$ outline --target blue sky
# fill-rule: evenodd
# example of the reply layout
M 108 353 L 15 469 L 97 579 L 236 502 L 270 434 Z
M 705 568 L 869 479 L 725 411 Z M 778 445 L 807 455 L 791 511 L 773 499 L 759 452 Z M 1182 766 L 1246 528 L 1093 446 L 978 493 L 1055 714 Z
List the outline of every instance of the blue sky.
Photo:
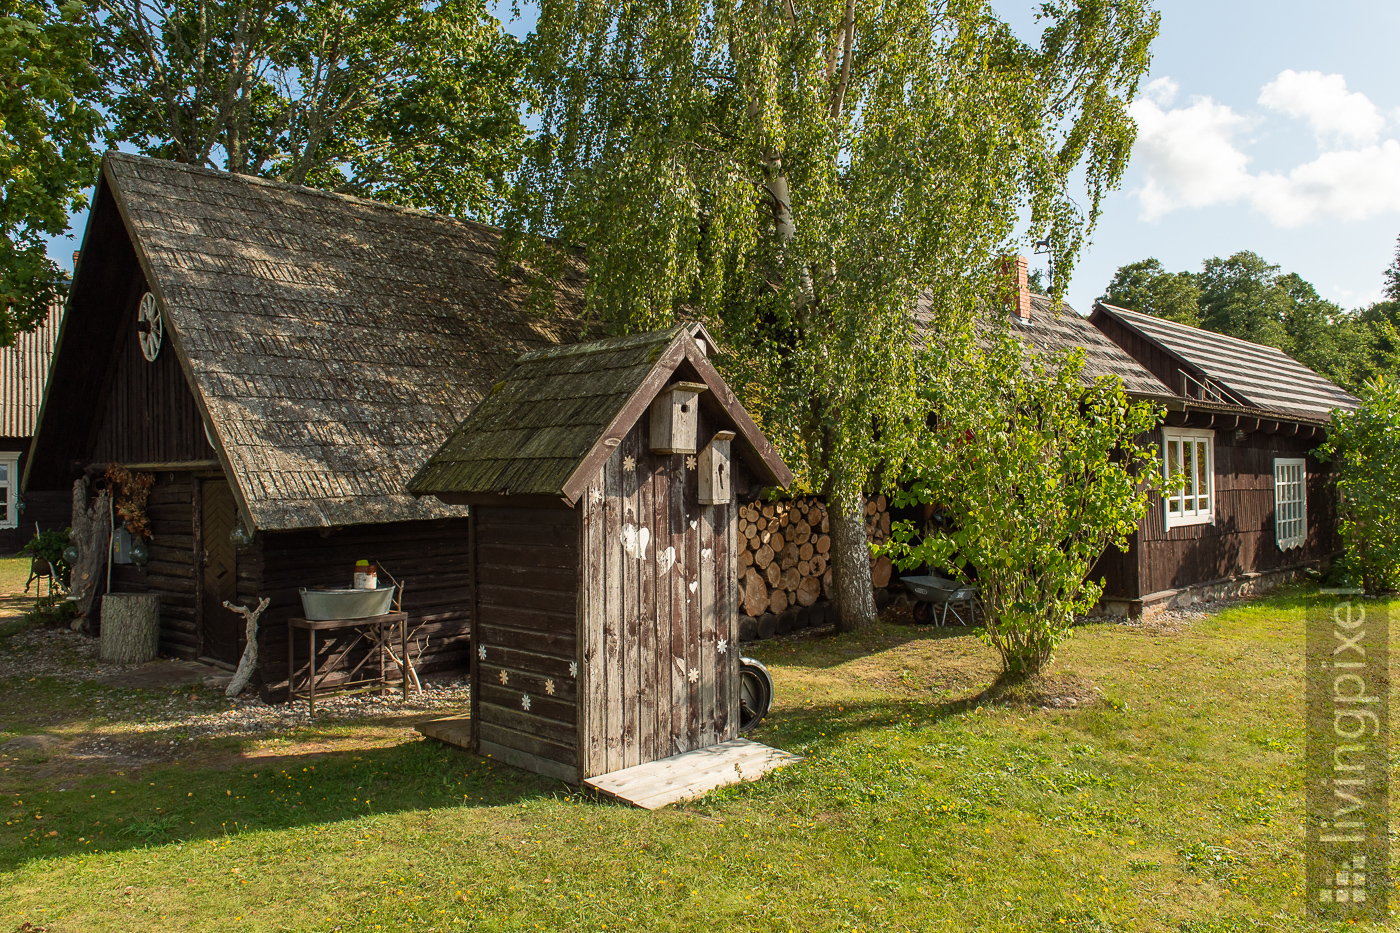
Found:
M 1074 307 L 1086 313 L 1120 265 L 1155 255 L 1171 270 L 1198 270 L 1203 259 L 1249 249 L 1312 282 L 1323 296 L 1351 309 L 1379 298 L 1383 270 L 1391 262 L 1400 230 L 1400 82 L 1393 44 L 1400 33 L 1400 4 L 1378 0 L 1161 0 L 1162 31 L 1153 49 L 1153 66 L 1134 109 L 1140 125 L 1139 140 L 1122 189 L 1109 197 L 1093 242 L 1081 256 L 1066 297 Z M 993 0 L 996 9 L 1024 34 L 1033 35 L 1035 2 Z M 86 215 L 73 218 L 75 236 L 54 241 L 49 252 L 68 269 Z M 534 11 L 526 6 L 526 19 L 509 24 L 518 34 L 531 28 Z

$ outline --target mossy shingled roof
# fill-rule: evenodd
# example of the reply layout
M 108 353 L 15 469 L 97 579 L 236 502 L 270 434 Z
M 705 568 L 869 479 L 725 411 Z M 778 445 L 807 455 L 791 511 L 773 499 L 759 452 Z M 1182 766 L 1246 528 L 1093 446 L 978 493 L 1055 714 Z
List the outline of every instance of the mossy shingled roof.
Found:
M 432 456 L 408 486 L 417 496 L 440 493 L 467 494 L 560 495 L 567 480 L 590 452 L 672 343 L 687 331 L 684 325 L 664 330 L 536 351 L 523 355 L 516 366 L 488 394 L 438 452 Z

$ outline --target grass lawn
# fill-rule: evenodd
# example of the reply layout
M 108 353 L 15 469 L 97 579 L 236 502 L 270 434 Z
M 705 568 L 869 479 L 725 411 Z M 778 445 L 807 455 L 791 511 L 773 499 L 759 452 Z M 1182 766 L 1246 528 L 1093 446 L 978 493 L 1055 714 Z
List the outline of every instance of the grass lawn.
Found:
M 0 930 L 777 930 L 1276 931 L 1314 930 L 1302 902 L 1301 621 L 1311 596 L 1291 591 L 1169 629 L 1089 625 L 1064 644 L 1049 681 L 1010 704 L 974 702 L 996 673 L 994 657 L 970 633 L 883 624 L 873 633 L 766 644 L 750 649 L 774 671 L 779 705 L 755 738 L 806 755 L 806 761 L 758 783 L 721 790 L 700 801 L 649 814 L 572 795 L 568 787 L 417 738 L 408 727 L 337 722 L 255 739 L 201 741 L 180 761 L 125 768 L 39 748 L 1 754 Z M 97 712 L 115 690 L 90 683 L 18 676 L 0 680 L 0 742 L 36 732 L 63 737 L 122 732 L 123 720 Z M 126 691 L 147 704 L 176 702 L 158 691 Z

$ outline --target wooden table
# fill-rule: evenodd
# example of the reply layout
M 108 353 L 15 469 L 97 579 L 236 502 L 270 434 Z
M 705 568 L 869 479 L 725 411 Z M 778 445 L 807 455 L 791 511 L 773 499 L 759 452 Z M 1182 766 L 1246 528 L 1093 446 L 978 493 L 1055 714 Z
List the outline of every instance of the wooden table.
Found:
M 293 618 L 289 619 L 288 649 L 289 703 L 304 695 L 308 700 L 309 715 L 314 716 L 318 685 L 334 672 L 334 666 L 362 642 L 368 642 L 370 649 L 349 672 L 347 680 L 321 692 L 325 695 L 376 689 L 383 693 L 391 684 L 386 676 L 385 649 L 391 642 L 396 627 L 399 640 L 403 699 L 408 699 L 409 675 L 407 664 L 407 612 L 391 612 L 367 618 L 340 620 L 312 620 Z M 331 670 L 318 676 L 317 651 L 317 632 L 345 633 L 352 632 L 356 635 L 327 663 Z M 295 661 L 296 632 L 300 628 L 308 633 L 309 653 L 303 687 L 297 687 L 298 670 Z M 377 676 L 358 675 L 375 658 L 378 664 Z

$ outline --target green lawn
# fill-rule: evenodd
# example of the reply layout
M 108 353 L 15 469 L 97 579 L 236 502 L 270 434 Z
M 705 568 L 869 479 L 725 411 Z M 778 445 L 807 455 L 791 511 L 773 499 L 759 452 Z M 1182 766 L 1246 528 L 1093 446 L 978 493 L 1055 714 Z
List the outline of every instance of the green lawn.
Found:
M 766 644 L 752 650 L 776 675 L 779 706 L 756 738 L 807 756 L 806 761 L 756 784 L 722 790 L 699 802 L 650 814 L 581 798 L 563 785 L 415 738 L 409 727 L 336 723 L 245 742 L 205 740 L 181 762 L 117 768 L 65 752 L 30 748 L 0 759 L 0 793 L 10 800 L 0 838 L 0 929 L 97 930 L 825 930 L 1310 931 L 1301 898 L 1301 618 L 1310 597 L 1295 592 L 1231 609 L 1176 631 L 1101 625 L 1084 628 L 1063 647 L 1052 678 L 1014 703 L 976 703 L 995 671 L 992 655 L 969 633 L 882 625 L 874 634 Z M 19 676 L 0 681 L 0 743 L 22 734 L 122 737 L 126 715 L 93 712 L 116 692 L 102 686 Z M 145 691 L 122 691 L 125 703 L 217 702 Z

